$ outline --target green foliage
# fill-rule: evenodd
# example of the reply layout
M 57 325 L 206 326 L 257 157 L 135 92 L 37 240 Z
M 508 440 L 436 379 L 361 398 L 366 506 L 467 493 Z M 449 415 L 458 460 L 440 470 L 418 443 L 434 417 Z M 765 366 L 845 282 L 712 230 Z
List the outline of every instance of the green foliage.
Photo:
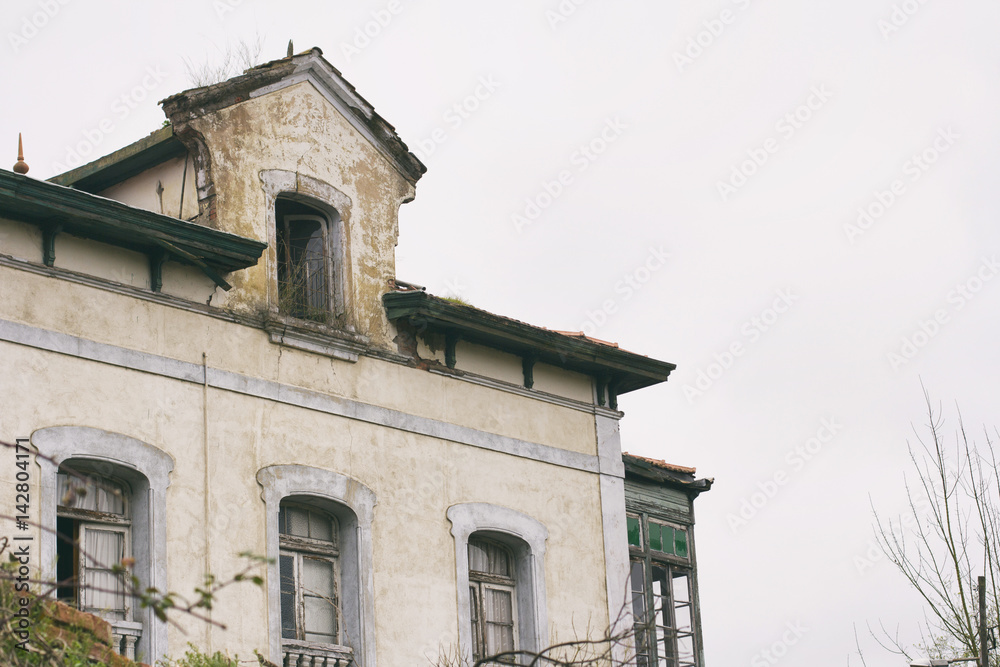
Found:
M 9 562 L 0 566 L 0 664 L 10 667 L 104 667 L 106 663 L 89 660 L 89 654 L 97 639 L 86 630 L 62 628 L 63 638 L 57 640 L 53 621 L 46 612 L 44 601 L 31 597 L 27 610 L 26 624 L 30 635 L 29 644 L 24 648 L 17 645 L 23 640 L 18 634 L 21 629 L 21 599 L 25 594 L 15 590 L 15 571 Z
M 231 657 L 218 651 L 211 655 L 202 652 L 190 642 L 187 650 L 182 658 L 162 660 L 157 663 L 159 667 L 239 667 L 239 661 L 238 657 Z
M 0 568 L 0 665 L 7 667 L 108 667 L 106 662 L 90 659 L 91 650 L 100 643 L 89 630 L 55 624 L 49 609 L 55 602 L 16 590 L 17 563 L 1 563 Z M 211 574 L 206 575 L 202 586 L 196 588 L 193 602 L 171 592 L 163 593 L 154 588 L 140 589 L 139 580 L 127 572 L 128 562 L 113 565 L 110 570 L 124 577 L 129 594 L 144 608 L 149 607 L 158 618 L 166 620 L 168 611 L 184 613 L 221 627 L 220 623 L 211 621 L 200 612 L 212 610 L 213 602 L 220 590 L 232 584 L 245 581 L 261 586 L 264 579 L 253 571 L 270 562 L 268 558 L 250 553 L 241 553 L 249 564 L 229 580 L 220 582 Z M 182 658 L 158 662 L 158 667 L 238 667 L 238 658 L 232 658 L 219 652 L 210 655 L 202 653 L 191 644 Z M 26 625 L 30 633 L 26 649 L 17 645 L 24 640 L 18 633 L 22 625 Z M 30 600 L 24 620 L 21 604 L 22 599 Z M 5 554 L 6 539 L 0 543 L 0 554 Z

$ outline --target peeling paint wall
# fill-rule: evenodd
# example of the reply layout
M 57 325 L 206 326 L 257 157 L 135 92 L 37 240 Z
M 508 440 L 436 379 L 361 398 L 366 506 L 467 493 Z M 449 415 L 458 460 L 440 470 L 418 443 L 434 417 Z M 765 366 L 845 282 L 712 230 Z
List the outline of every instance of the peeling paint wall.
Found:
M 223 577 L 240 569 L 239 551 L 264 552 L 264 506 L 254 474 L 267 465 L 294 463 L 324 468 L 352 477 L 372 489 L 378 498 L 373 526 L 377 649 L 380 665 L 420 664 L 457 639 L 454 545 L 445 511 L 456 502 L 489 502 L 529 514 L 549 529 L 545 566 L 552 639 L 573 636 L 582 627 L 607 624 L 603 542 L 598 475 L 212 387 L 206 394 L 201 385 L 0 341 L 0 355 L 5 361 L 0 437 L 9 440 L 52 425 L 81 425 L 127 434 L 164 450 L 176 461 L 167 494 L 168 583 L 171 590 L 192 591 L 206 568 Z M 352 364 L 276 345 L 260 329 L 10 267 L 0 267 L 0 319 L 200 365 L 205 352 L 209 367 L 297 387 L 582 454 L 596 453 L 593 415 L 366 356 Z M 247 584 L 222 593 L 213 616 L 226 621 L 229 630 L 209 630 L 203 623 L 180 619 L 188 635 L 170 630 L 170 651 L 181 654 L 187 642 L 249 656 L 252 647 L 264 648 L 267 622 L 264 591 Z M 208 426 L 209 516 L 204 512 L 206 415 Z
M 543 400 L 529 392 L 427 371 L 395 356 L 394 327 L 387 321 L 381 298 L 393 276 L 398 206 L 414 196 L 414 187 L 307 82 L 235 104 L 189 122 L 210 157 L 213 183 L 198 183 L 212 193 L 214 217 L 200 216 L 199 223 L 270 244 L 259 265 L 226 276 L 234 287 L 222 308 L 214 284 L 193 268 L 167 263 L 163 291 L 182 299 L 138 295 L 133 288 L 149 289 L 148 261 L 143 255 L 72 237 L 57 237 L 55 270 L 41 266 L 40 236 L 32 226 L 0 223 L 0 254 L 15 256 L 0 263 L 0 332 L 29 331 L 23 339 L 0 338 L 0 358 L 4 358 L 0 437 L 8 441 L 50 426 L 86 426 L 124 434 L 164 451 L 175 461 L 166 498 L 167 580 L 170 591 L 192 592 L 207 570 L 224 579 L 243 568 L 238 552 L 266 553 L 265 508 L 255 474 L 267 465 L 300 464 L 337 472 L 371 488 L 377 499 L 372 527 L 377 661 L 384 666 L 425 664 L 453 647 L 458 635 L 455 547 L 446 513 L 456 503 L 489 502 L 529 515 L 549 530 L 544 565 L 550 640 L 567 640 L 589 627 L 599 632 L 609 623 L 598 445 L 590 378 L 542 364 L 535 365 L 536 388 L 574 401 Z M 338 192 L 345 235 L 347 323 L 383 352 L 362 355 L 353 363 L 271 342 L 263 324 L 276 308 L 273 215 L 261 174 L 289 172 L 289 191 L 314 194 L 317 182 Z M 186 634 L 170 629 L 170 652 L 180 655 L 188 642 L 249 657 L 254 647 L 266 651 L 269 620 L 265 591 L 248 584 L 225 589 L 212 612 L 229 627 L 223 630 L 177 615 Z M 519 385 L 524 381 L 519 357 L 460 342 L 460 369 Z M 151 184 L 176 185 L 178 160 L 140 175 L 104 193 L 147 209 Z M 423 340 L 417 349 L 443 361 L 442 348 Z M 227 378 L 232 386 L 202 386 L 208 375 Z M 98 278 L 89 282 L 59 271 L 67 268 Z M 40 342 L 59 334 L 62 348 L 47 348 Z M 8 478 L 0 475 L 0 491 L 10 496 Z M 104 358 L 87 358 L 96 342 Z
M 190 122 L 190 128 L 201 137 L 210 155 L 215 197 L 214 228 L 270 243 L 264 260 L 255 267 L 233 275 L 232 283 L 239 290 L 231 298 L 232 307 L 254 313 L 277 305 L 275 290 L 276 261 L 274 231 L 269 223 L 265 194 L 261 181 L 261 171 L 282 170 L 303 175 L 325 183 L 347 196 L 350 203 L 344 210 L 338 210 L 346 232 L 344 250 L 348 276 L 347 295 L 349 323 L 379 346 L 390 350 L 393 335 L 380 300 L 395 275 L 395 248 L 398 236 L 398 206 L 414 197 L 414 188 L 308 81 L 233 105 Z

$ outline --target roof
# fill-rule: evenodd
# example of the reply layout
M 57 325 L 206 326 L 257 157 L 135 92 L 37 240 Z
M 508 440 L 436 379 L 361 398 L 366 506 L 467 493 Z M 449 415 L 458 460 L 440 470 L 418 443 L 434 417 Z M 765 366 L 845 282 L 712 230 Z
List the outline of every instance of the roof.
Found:
M 0 212 L 4 217 L 29 223 L 54 233 L 64 232 L 145 253 L 166 253 L 174 261 L 198 266 L 218 284 L 228 289 L 228 284 L 218 275 L 255 265 L 266 247 L 265 243 L 216 230 L 193 223 L 137 208 L 100 196 L 0 169 Z
M 696 468 L 677 465 L 669 463 L 661 459 L 655 459 L 631 454 L 627 452 L 623 452 L 623 457 L 629 457 L 635 463 L 643 462 L 653 467 L 680 473 L 694 475 L 696 472 Z
M 714 483 L 714 478 L 695 479 L 695 468 L 686 467 L 668 463 L 663 460 L 634 455 L 624 452 L 622 457 L 625 468 L 626 481 L 630 478 L 644 480 L 680 489 L 694 496 L 709 490 Z
M 175 137 L 171 126 L 165 126 L 136 142 L 87 164 L 48 179 L 52 183 L 65 186 L 69 186 L 92 193 L 100 192 L 135 175 L 169 159 L 186 155 L 187 150 L 180 140 Z
M 477 308 L 431 295 L 413 286 L 403 287 L 396 283 L 397 289 L 384 294 L 383 300 L 389 319 L 414 318 L 424 327 L 441 332 L 458 334 L 462 339 L 500 349 L 514 354 L 604 379 L 617 395 L 666 381 L 676 365 L 623 350 L 615 345 L 589 338 L 580 334 L 569 334 L 527 324 L 514 319 L 499 316 Z
M 582 332 L 573 332 L 569 331 L 553 330 L 557 333 L 567 336 L 585 339 L 586 340 L 616 348 L 619 347 L 618 343 L 606 341 L 588 336 Z
M 322 57 L 322 51 L 316 47 L 302 53 L 261 64 L 223 82 L 180 92 L 161 101 L 165 112 L 172 122 L 184 122 L 260 95 L 308 80 L 413 184 L 426 172 L 426 167 L 411 153 L 395 131 L 336 69 Z M 140 140 L 104 157 L 49 179 L 51 182 L 93 192 L 99 192 L 168 159 L 186 154 L 186 148 L 176 136 L 172 125 L 160 129 Z
M 265 63 L 247 70 L 243 74 L 213 85 L 183 91 L 161 101 L 164 111 L 175 126 L 228 106 L 308 80 L 363 135 L 414 185 L 427 169 L 409 150 L 390 124 L 384 120 L 342 75 L 339 71 L 323 58 L 321 49 L 314 47 L 305 52 Z

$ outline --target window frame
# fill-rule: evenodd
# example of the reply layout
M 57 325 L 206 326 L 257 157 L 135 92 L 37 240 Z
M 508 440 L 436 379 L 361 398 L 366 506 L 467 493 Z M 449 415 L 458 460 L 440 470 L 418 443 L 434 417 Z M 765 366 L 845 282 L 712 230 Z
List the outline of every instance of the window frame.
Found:
M 544 525 L 532 517 L 512 509 L 487 503 L 463 503 L 450 506 L 446 516 L 452 524 L 451 532 L 455 540 L 458 626 L 460 659 L 471 664 L 473 652 L 472 598 L 469 571 L 468 542 L 473 535 L 500 543 L 508 548 L 513 555 L 512 567 L 516 584 L 514 611 L 516 615 L 517 650 L 537 652 L 549 645 L 544 559 L 548 532 Z
M 279 169 L 267 169 L 259 173 L 267 214 L 268 270 L 269 300 L 272 313 L 283 314 L 279 302 L 280 293 L 279 284 L 278 230 L 282 223 L 277 210 L 279 202 L 286 201 L 306 206 L 314 213 L 323 217 L 327 220 L 326 253 L 330 259 L 328 277 L 329 304 L 327 321 L 350 329 L 354 277 L 348 268 L 351 264 L 350 239 L 346 226 L 352 215 L 352 201 L 349 196 L 327 183 L 303 173 Z
M 294 605 L 296 638 L 284 637 L 285 618 L 281 617 L 282 638 L 305 642 L 341 646 L 340 639 L 343 622 L 340 607 L 340 551 L 338 546 L 339 524 L 336 516 L 315 507 L 306 504 L 290 502 L 282 502 L 279 507 L 279 511 L 290 508 L 303 510 L 310 514 L 319 514 L 330 522 L 333 540 L 329 541 L 281 532 L 279 520 L 279 558 L 283 556 L 292 557 L 293 569 Z M 305 557 L 330 563 L 332 580 L 334 613 L 333 642 L 324 642 L 307 638 L 305 602 L 305 597 L 318 597 L 306 594 L 303 570 L 303 561 Z
M 473 660 L 481 660 L 488 655 L 518 650 L 518 606 L 516 573 L 512 572 L 510 576 L 500 575 L 473 570 L 470 564 L 469 573 L 470 599 L 476 612 L 475 618 L 471 619 L 470 627 L 473 635 Z M 500 624 L 488 619 L 486 596 L 486 590 L 501 591 L 509 594 L 511 603 L 511 616 L 512 646 L 508 648 L 488 648 L 487 626 Z M 469 537 L 469 547 L 475 542 L 492 546 L 505 552 L 510 570 L 514 570 L 515 560 L 513 551 L 503 543 L 483 537 L 478 532 Z
M 680 523 L 660 515 L 642 511 L 627 511 L 626 518 L 639 518 L 640 547 L 629 543 L 630 566 L 629 575 L 629 598 L 632 603 L 633 623 L 635 630 L 635 660 L 637 665 L 677 667 L 699 667 L 699 619 L 695 589 L 696 584 L 693 552 L 692 525 Z M 686 535 L 687 555 L 683 557 L 652 548 L 649 537 L 649 521 L 684 531 Z M 664 599 L 663 591 L 658 596 L 654 590 L 654 568 L 662 569 L 669 589 L 664 597 L 670 601 L 668 625 L 658 625 L 665 609 L 657 606 L 657 598 Z M 641 565 L 643 578 L 643 620 L 638 619 L 635 613 L 634 564 Z M 674 589 L 674 582 L 680 576 L 687 577 L 687 601 L 678 604 Z M 689 606 L 690 626 L 682 632 L 677 626 L 677 609 L 681 606 Z M 661 647 L 665 640 L 659 631 L 661 627 L 671 631 L 672 655 L 660 655 Z M 679 652 L 679 642 L 682 637 L 689 637 L 691 644 L 691 654 L 680 657 Z M 644 646 L 640 647 L 640 639 L 644 634 L 647 639 Z
M 339 232 L 341 215 L 335 210 L 325 211 L 313 202 L 287 196 L 279 196 L 275 202 L 275 242 L 276 276 L 278 288 L 279 312 L 288 316 L 312 321 L 325 322 L 343 313 L 342 295 L 338 270 L 342 262 L 341 240 Z M 292 223 L 317 222 L 321 232 L 322 288 L 319 292 L 322 296 L 322 304 L 318 305 L 311 303 L 315 291 L 309 285 L 311 276 L 301 276 L 292 281 L 289 276 L 299 264 L 307 268 L 315 260 L 308 257 L 307 251 L 303 251 L 304 258 L 292 259 Z M 293 290 L 302 289 L 305 295 L 303 303 L 282 307 L 282 296 L 290 285 Z M 298 209 L 308 209 L 308 212 L 295 212 L 279 213 L 279 207 L 290 205 Z
M 111 613 L 117 613 L 117 610 L 109 610 L 86 604 L 87 591 L 93 591 L 88 582 L 88 572 L 106 571 L 110 572 L 111 568 L 118 563 L 96 563 L 97 567 L 87 566 L 87 560 L 94 560 L 81 547 L 77 566 L 78 580 L 76 587 L 77 607 L 82 611 L 104 617 Z M 131 538 L 131 525 L 116 523 L 82 522 L 78 525 L 78 542 L 81 546 L 86 544 L 86 532 L 93 531 L 114 532 L 122 535 L 122 560 L 131 558 L 132 551 Z M 133 606 L 125 593 L 121 612 L 124 618 L 115 620 L 133 621 Z M 117 575 L 121 581 L 124 590 L 126 574 L 122 573 Z
M 31 444 L 46 457 L 39 457 L 40 523 L 44 526 L 55 528 L 57 524 L 59 497 L 58 471 L 62 465 L 76 469 L 85 468 L 126 485 L 130 491 L 131 553 L 136 562 L 131 573 L 139 579 L 141 587 L 167 591 L 166 540 L 166 492 L 174 462 L 170 456 L 153 445 L 122 434 L 85 426 L 58 426 L 39 429 L 30 434 Z M 142 624 L 142 633 L 135 647 L 152 664 L 168 655 L 168 623 L 157 618 L 151 609 L 133 609 L 133 620 Z M 56 581 L 58 542 L 55 530 L 42 530 L 39 536 L 41 580 Z
M 310 507 L 334 516 L 339 524 L 338 539 L 340 579 L 338 590 L 340 609 L 343 621 L 338 640 L 347 644 L 332 645 L 352 650 L 354 662 L 363 667 L 376 664 L 372 529 L 376 496 L 370 489 L 359 481 L 338 473 L 308 466 L 289 464 L 268 466 L 259 470 L 256 476 L 264 503 L 266 552 L 269 560 L 267 567 L 268 649 L 272 663 L 283 664 L 283 642 L 310 643 L 282 639 L 279 560 L 280 552 L 279 510 L 282 502 Z

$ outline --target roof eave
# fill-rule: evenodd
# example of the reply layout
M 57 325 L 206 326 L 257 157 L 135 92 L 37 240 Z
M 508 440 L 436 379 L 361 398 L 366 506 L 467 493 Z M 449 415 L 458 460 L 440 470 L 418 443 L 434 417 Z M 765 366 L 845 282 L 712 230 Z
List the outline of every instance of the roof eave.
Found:
M 168 125 L 121 149 L 94 161 L 48 179 L 52 183 L 63 186 L 72 187 L 92 193 L 98 193 L 139 173 L 171 159 L 186 155 L 186 149 L 180 140 L 174 136 L 172 126 Z
M 144 210 L 82 191 L 0 169 L 0 216 L 49 229 L 55 229 L 83 237 L 144 252 L 166 251 L 181 263 L 205 264 L 210 270 L 229 272 L 255 266 L 266 247 L 265 243 L 212 229 L 182 220 Z
M 707 478 L 697 479 L 694 474 L 683 473 L 666 469 L 624 453 L 623 458 L 626 480 L 630 477 L 640 479 L 683 491 L 693 498 L 702 493 L 709 491 L 714 483 L 714 478 Z
M 453 303 L 421 291 L 389 292 L 383 298 L 389 320 L 414 317 L 422 326 L 455 331 L 471 342 L 479 342 L 523 356 L 530 355 L 544 362 L 604 378 L 612 383 L 616 394 L 622 394 L 666 381 L 670 373 L 677 367 L 673 364 L 653 359 L 589 340 L 565 335 L 505 318 L 468 306 Z

